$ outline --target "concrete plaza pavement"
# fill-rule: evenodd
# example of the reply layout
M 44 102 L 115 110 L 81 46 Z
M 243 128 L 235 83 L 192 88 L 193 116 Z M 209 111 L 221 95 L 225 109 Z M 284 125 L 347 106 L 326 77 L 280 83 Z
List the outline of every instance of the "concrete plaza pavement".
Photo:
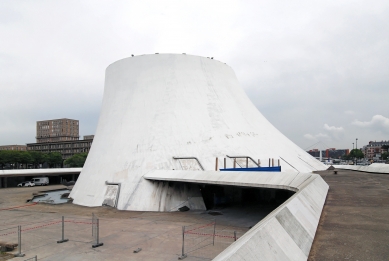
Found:
M 0 189 L 0 210 L 0 222 L 0 229 L 21 225 L 27 229 L 34 224 L 49 224 L 54 220 L 60 220 L 62 215 L 76 223 L 66 223 L 67 231 L 64 235 L 71 241 L 61 244 L 55 242 L 60 239 L 60 223 L 23 233 L 22 252 L 26 254 L 24 258 L 16 258 L 12 260 L 24 260 L 37 254 L 39 260 L 175 260 L 181 254 L 182 226 L 195 226 L 211 222 L 214 217 L 200 211 L 178 212 L 148 212 L 120 211 L 106 207 L 89 208 L 70 204 L 54 205 L 40 204 L 11 209 L 7 208 L 26 205 L 26 199 L 31 197 L 31 193 L 46 189 L 64 188 L 60 185 L 45 187 Z M 338 170 L 336 176 L 333 171 L 318 172 L 330 187 L 308 260 L 314 261 L 329 260 L 389 260 L 389 175 L 366 173 L 347 170 Z M 223 209 L 223 215 L 217 217 L 217 224 L 231 226 L 243 233 L 269 213 L 271 209 L 266 212 L 253 209 Z M 101 219 L 101 240 L 105 245 L 98 248 L 91 248 L 91 228 L 90 221 L 93 212 Z M 186 260 L 210 260 L 229 245 L 224 244 L 217 247 L 207 247 L 199 251 L 191 253 Z M 143 250 L 136 254 L 132 251 L 139 247 Z M 10 237 L 15 240 L 16 236 Z
M 336 176 L 333 170 L 317 172 L 330 186 L 319 224 L 308 260 L 314 261 L 329 260 L 389 260 L 389 174 L 377 174 L 360 172 L 348 170 L 337 170 Z
M 33 192 L 50 189 L 56 189 L 65 188 L 61 184 L 46 187 L 16 188 L 0 189 L 0 241 L 10 241 L 17 243 L 16 226 L 22 225 L 22 252 L 26 257 L 16 257 L 11 260 L 24 260 L 37 255 L 39 260 L 177 260 L 181 253 L 182 245 L 182 226 L 198 228 L 217 220 L 216 233 L 224 234 L 228 232 L 230 236 L 216 238 L 214 246 L 201 246 L 198 250 L 189 252 L 187 260 L 211 260 L 233 242 L 233 231 L 237 231 L 238 236 L 243 235 L 246 231 L 269 213 L 273 209 L 256 209 L 251 207 L 235 209 L 231 208 L 221 210 L 224 215 L 212 216 L 203 211 L 173 212 L 147 212 L 121 211 L 108 207 L 85 207 L 72 204 L 53 205 L 40 203 L 33 206 L 25 201 L 31 197 Z M 92 212 L 99 218 L 100 226 L 100 241 L 105 244 L 97 248 L 92 248 L 92 227 L 91 222 Z M 70 241 L 60 244 L 56 244 L 61 238 L 61 216 L 65 216 L 65 237 Z M 198 235 L 193 234 L 187 236 L 187 242 L 197 244 L 203 240 L 212 240 L 210 237 L 203 239 Z M 143 248 L 139 253 L 132 252 L 138 248 Z M 186 248 L 195 248 L 186 244 Z M 12 253 L 18 253 L 16 249 Z

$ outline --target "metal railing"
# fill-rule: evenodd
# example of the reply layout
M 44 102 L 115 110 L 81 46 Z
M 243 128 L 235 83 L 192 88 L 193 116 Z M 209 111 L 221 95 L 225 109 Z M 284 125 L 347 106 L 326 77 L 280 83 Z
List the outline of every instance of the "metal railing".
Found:
M 199 158 L 193 157 L 174 157 L 172 158 L 177 160 L 184 159 L 192 159 L 196 160 L 201 169 L 204 171 L 204 168 L 198 159 Z

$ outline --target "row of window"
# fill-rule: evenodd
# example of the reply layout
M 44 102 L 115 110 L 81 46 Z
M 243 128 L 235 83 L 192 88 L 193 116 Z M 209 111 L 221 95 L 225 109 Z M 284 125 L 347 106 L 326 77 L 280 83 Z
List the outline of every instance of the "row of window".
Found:
M 70 144 L 61 144 L 49 145 L 45 145 L 31 146 L 30 148 L 34 150 L 47 149 L 64 148 L 68 148 L 89 147 L 91 146 L 91 142 L 86 143 Z
M 0 150 L 13 150 L 22 151 L 26 150 L 26 147 L 15 147 L 11 146 L 13 147 L 0 147 Z

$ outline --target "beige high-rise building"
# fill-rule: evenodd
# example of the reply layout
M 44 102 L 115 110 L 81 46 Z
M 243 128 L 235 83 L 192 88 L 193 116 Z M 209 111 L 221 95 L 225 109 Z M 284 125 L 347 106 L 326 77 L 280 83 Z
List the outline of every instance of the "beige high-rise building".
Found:
M 79 140 L 79 121 L 77 120 L 64 118 L 62 119 L 57 119 L 41 121 L 37 121 L 36 129 L 37 133 L 36 138 L 36 142 L 39 143 L 51 142 L 66 141 Z

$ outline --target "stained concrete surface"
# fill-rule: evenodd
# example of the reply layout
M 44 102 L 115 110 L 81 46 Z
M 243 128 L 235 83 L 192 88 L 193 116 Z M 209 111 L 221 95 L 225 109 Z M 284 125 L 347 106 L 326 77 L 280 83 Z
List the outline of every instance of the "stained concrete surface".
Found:
M 23 260 L 37 255 L 39 260 L 176 260 L 181 253 L 182 241 L 182 226 L 201 227 L 217 218 L 217 230 L 222 227 L 226 230 L 237 231 L 239 237 L 270 212 L 274 208 L 268 207 L 234 207 L 217 209 L 224 214 L 216 217 L 202 211 L 174 212 L 147 212 L 121 211 L 108 207 L 86 207 L 70 204 L 53 205 L 40 203 L 33 206 L 25 200 L 31 198 L 33 192 L 49 189 L 59 189 L 65 187 L 61 185 L 54 185 L 45 187 L 13 188 L 0 189 L 0 231 L 0 239 L 17 242 L 17 233 L 3 235 L 16 230 L 15 226 L 22 225 L 22 229 L 27 230 L 22 233 L 22 251 L 27 256 L 12 259 L 16 260 Z M 186 260 L 210 260 L 227 247 L 225 238 L 221 237 L 216 239 L 215 246 L 204 247 L 197 251 L 191 252 Z M 92 212 L 100 219 L 100 240 L 105 245 L 98 248 L 92 248 L 91 223 Z M 61 239 L 61 225 L 60 221 L 63 214 L 68 221 L 65 225 L 65 238 L 69 238 L 69 242 L 59 244 L 55 243 Z M 139 247 L 143 248 L 141 252 L 134 254 L 133 250 Z M 10 227 L 14 227 L 9 230 L 1 230 Z
M 321 171 L 316 173 L 320 174 L 330 187 L 315 237 L 308 260 L 316 261 L 323 260 L 389 260 L 389 175 L 381 174 L 374 174 L 345 170 L 339 170 L 336 176 L 333 171 Z

